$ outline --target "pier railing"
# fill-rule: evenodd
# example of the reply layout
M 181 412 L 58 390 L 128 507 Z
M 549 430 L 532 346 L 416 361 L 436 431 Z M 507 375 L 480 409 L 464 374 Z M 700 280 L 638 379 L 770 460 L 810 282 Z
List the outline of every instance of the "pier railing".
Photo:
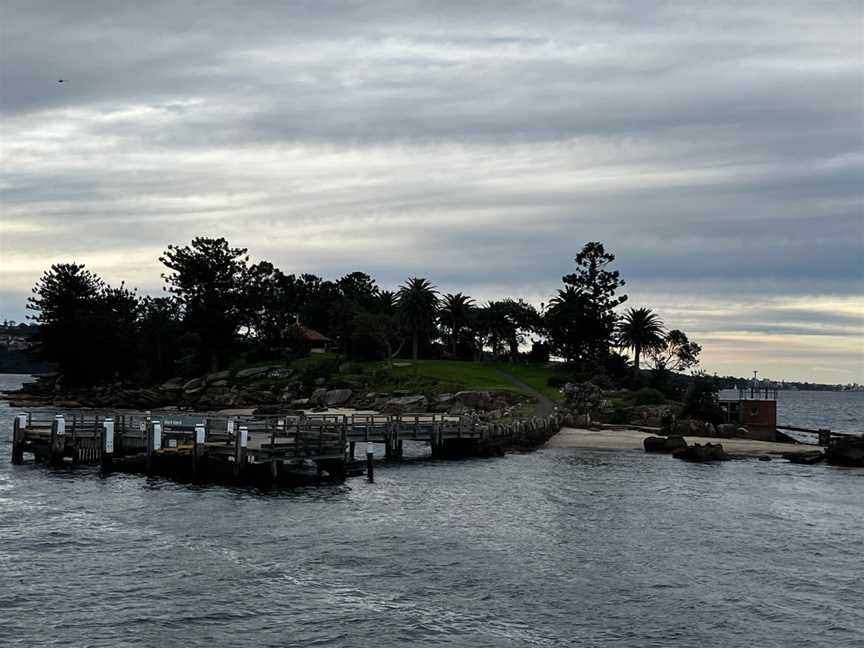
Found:
M 117 462 L 142 462 L 147 472 L 157 465 L 187 464 L 195 475 L 204 463 L 228 465 L 237 476 L 250 465 L 268 464 L 275 477 L 280 467 L 310 461 L 338 473 L 353 458 L 357 442 L 384 443 L 387 458 L 402 457 L 404 440 L 429 442 L 433 457 L 460 456 L 500 453 L 506 445 L 528 445 L 544 440 L 559 428 L 557 416 L 484 422 L 473 416 L 419 413 L 396 415 L 372 414 L 327 414 L 252 416 L 232 416 L 186 413 L 115 413 L 94 411 L 69 413 L 33 412 L 17 416 L 14 421 L 12 462 L 21 464 L 25 453 L 32 453 L 37 460 L 55 464 L 70 461 L 77 463 L 102 463 L 106 468 Z

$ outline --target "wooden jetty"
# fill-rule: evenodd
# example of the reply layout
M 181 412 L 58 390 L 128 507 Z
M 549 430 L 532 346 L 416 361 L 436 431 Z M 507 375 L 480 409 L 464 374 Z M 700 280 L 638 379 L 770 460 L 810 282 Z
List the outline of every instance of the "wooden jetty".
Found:
M 400 459 L 405 440 L 429 443 L 433 458 L 501 455 L 508 446 L 537 446 L 559 430 L 560 422 L 556 416 L 483 423 L 472 417 L 434 414 L 390 415 L 368 414 L 336 415 L 330 414 L 255 416 L 227 416 L 187 413 L 37 412 L 16 415 L 13 423 L 12 462 L 20 465 L 28 452 L 38 461 L 57 466 L 69 463 L 99 463 L 104 470 L 129 470 L 197 480 L 275 481 L 314 465 L 318 475 L 342 480 L 349 472 L 358 442 L 385 444 L 386 459 Z

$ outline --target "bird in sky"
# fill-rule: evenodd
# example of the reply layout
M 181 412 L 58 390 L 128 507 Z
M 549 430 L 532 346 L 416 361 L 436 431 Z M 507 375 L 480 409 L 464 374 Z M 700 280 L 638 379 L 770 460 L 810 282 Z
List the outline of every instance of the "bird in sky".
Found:
M 59 78 L 58 83 L 64 83 L 65 81 L 64 79 L 60 79 Z

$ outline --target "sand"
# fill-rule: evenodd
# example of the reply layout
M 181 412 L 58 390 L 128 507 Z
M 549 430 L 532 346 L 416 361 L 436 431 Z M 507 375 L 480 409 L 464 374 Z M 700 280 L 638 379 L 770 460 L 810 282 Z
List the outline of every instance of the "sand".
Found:
M 575 448 L 643 451 L 643 439 L 653 434 L 634 430 L 593 430 L 574 428 L 564 428 L 547 442 L 546 447 L 555 448 Z M 787 453 L 799 453 L 818 450 L 818 446 L 799 444 L 791 444 L 742 439 L 724 439 L 694 436 L 685 436 L 688 444 L 721 443 L 726 452 L 733 455 L 753 456 L 776 455 Z

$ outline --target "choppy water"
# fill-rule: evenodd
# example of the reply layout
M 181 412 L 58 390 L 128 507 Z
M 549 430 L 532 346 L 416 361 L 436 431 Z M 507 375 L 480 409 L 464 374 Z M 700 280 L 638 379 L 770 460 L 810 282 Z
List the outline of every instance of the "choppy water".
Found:
M 701 466 L 633 452 L 548 450 L 496 459 L 455 462 L 414 462 L 378 467 L 374 485 L 356 477 L 342 485 L 266 493 L 217 487 L 198 487 L 122 474 L 102 478 L 91 468 L 69 470 L 9 465 L 10 409 L 0 406 L 0 645 L 7 646 L 401 646 L 537 646 L 864 647 L 864 470 L 745 461 Z

